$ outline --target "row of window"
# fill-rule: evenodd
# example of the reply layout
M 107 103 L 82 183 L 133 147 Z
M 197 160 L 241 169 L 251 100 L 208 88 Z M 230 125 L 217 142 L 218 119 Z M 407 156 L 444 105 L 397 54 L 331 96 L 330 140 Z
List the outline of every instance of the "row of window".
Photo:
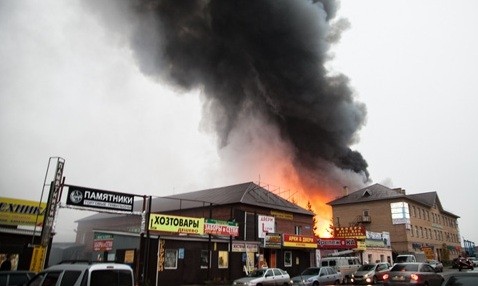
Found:
M 413 238 L 414 236 L 429 239 L 433 239 L 441 241 L 460 243 L 460 240 L 458 235 L 453 233 L 449 233 L 437 230 L 433 230 L 429 228 L 416 226 L 411 226 L 410 229 L 410 234 Z
M 418 217 L 420 219 L 431 221 L 434 223 L 438 224 L 442 224 L 449 227 L 457 228 L 458 226 L 456 220 L 456 219 L 451 218 L 444 215 L 431 212 L 430 211 L 423 208 L 421 208 L 417 206 L 412 206 L 413 214 L 414 217 Z

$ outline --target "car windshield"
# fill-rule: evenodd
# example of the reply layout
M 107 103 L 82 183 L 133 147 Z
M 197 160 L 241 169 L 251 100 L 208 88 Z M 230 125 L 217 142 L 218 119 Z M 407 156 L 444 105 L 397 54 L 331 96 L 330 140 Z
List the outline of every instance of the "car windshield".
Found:
M 418 271 L 418 264 L 397 264 L 390 270 L 393 271 Z
M 250 272 L 248 276 L 251 277 L 262 277 L 264 274 L 265 270 L 261 269 L 257 269 L 259 270 L 255 270 L 251 272 Z
M 376 265 L 374 264 L 364 264 L 366 265 L 361 265 L 363 266 L 359 267 L 357 271 L 367 271 L 372 270 L 374 269 Z
M 309 268 L 305 270 L 300 274 L 303 275 L 318 275 L 320 271 L 320 268 Z

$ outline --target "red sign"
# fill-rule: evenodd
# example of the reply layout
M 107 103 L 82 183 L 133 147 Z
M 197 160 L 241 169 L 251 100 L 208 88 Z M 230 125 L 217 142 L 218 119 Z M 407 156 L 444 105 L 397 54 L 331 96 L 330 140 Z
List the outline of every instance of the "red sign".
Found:
M 108 251 L 112 250 L 113 246 L 113 240 L 95 240 L 94 243 L 94 251 Z
M 237 226 L 224 225 L 220 224 L 215 224 L 205 223 L 204 226 L 204 233 L 216 235 L 229 236 L 233 236 L 235 237 L 239 235 L 239 227 Z
M 357 246 L 357 240 L 354 238 L 347 238 L 349 239 L 343 238 L 318 238 L 317 243 L 318 248 L 321 249 L 349 249 L 356 248 Z
M 348 238 L 365 239 L 366 237 L 366 231 L 365 227 L 361 226 L 355 226 L 351 227 L 335 227 L 334 230 L 334 238 Z
M 308 248 L 317 248 L 317 242 L 316 237 L 312 236 L 293 235 L 289 234 L 284 234 L 283 237 L 283 246 L 295 247 Z

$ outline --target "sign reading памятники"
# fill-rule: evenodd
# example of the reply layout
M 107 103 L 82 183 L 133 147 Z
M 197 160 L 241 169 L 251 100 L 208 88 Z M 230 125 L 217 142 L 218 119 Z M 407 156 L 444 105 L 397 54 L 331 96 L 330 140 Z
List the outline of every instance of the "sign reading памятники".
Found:
M 68 186 L 67 205 L 74 206 L 87 207 L 105 209 L 115 210 L 122 211 L 133 211 L 134 195 L 120 193 L 108 191 L 93 189 L 86 188 L 74 186 Z
M 150 214 L 150 219 L 148 229 L 154 231 L 162 231 L 182 233 L 197 234 L 204 234 L 204 218 L 185 217 L 159 214 L 154 214 Z

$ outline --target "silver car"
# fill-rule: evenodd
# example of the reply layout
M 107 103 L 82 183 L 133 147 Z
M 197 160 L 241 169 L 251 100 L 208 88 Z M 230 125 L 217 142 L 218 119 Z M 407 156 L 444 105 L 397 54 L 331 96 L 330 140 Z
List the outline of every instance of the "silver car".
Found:
M 357 271 L 353 273 L 351 281 L 355 284 L 376 284 L 383 280 L 384 275 L 389 273 L 391 266 L 388 262 L 380 262 L 378 263 L 371 263 L 362 265 Z
M 263 269 L 257 269 L 249 273 L 247 277 L 239 278 L 241 279 L 234 280 L 232 285 L 245 285 L 249 286 L 262 285 L 264 286 L 269 285 L 291 285 L 290 275 L 285 271 L 281 269 L 277 268 L 265 268 Z
M 390 270 L 389 274 L 384 274 L 384 285 L 387 286 L 397 285 L 404 286 L 414 285 L 419 286 L 440 286 L 444 280 L 442 276 L 435 271 L 428 263 L 418 263 L 398 263 L 393 266 Z
M 324 266 L 322 267 L 311 267 L 306 269 L 298 276 L 292 277 L 292 285 L 308 286 L 327 285 L 339 285 L 343 278 L 341 273 L 336 271 L 333 267 Z

